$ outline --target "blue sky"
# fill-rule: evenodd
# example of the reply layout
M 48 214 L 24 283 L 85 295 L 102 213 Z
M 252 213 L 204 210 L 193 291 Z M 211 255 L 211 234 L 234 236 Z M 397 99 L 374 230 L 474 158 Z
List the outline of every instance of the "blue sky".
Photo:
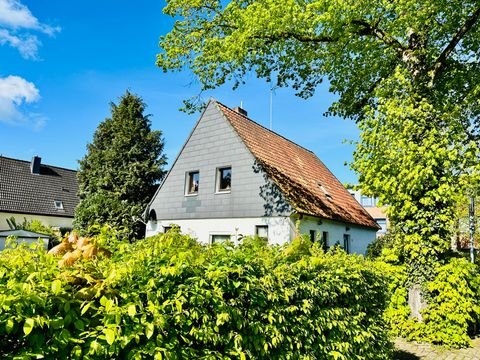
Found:
M 151 114 L 152 128 L 162 130 L 169 163 L 173 161 L 197 119 L 199 114 L 187 115 L 178 111 L 184 99 L 197 94 L 199 88 L 189 71 L 167 75 L 155 66 L 155 55 L 159 52 L 158 43 L 160 35 L 167 33 L 173 24 L 172 19 L 162 14 L 163 1 L 146 0 L 140 1 L 86 0 L 78 2 L 59 0 L 0 0 L 0 155 L 27 160 L 38 154 L 44 163 L 76 169 L 98 124 L 109 115 L 111 101 L 115 101 L 128 89 L 142 97 L 148 106 L 147 113 Z M 277 89 L 273 96 L 273 130 L 315 152 L 319 157 L 342 182 L 355 182 L 356 176 L 343 164 L 351 160 L 354 147 L 342 140 L 355 140 L 359 134 L 354 122 L 337 118 L 323 116 L 334 97 L 322 86 L 313 98 L 306 100 L 295 97 L 293 91 L 288 89 Z M 234 91 L 227 86 L 206 93 L 205 98 L 212 96 L 228 106 L 235 107 L 242 103 L 252 119 L 268 127 L 269 119 L 269 85 L 253 77 L 248 79 L 246 85 Z

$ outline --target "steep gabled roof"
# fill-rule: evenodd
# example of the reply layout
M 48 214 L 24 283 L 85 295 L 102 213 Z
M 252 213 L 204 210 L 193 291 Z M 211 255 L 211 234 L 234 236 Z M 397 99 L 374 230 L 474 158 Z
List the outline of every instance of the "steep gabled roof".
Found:
M 78 205 L 79 199 L 77 195 L 78 189 L 78 183 L 76 175 L 76 171 L 53 166 L 45 165 L 41 164 L 39 174 L 31 174 L 30 162 L 0 156 L 0 212 L 6 212 L 23 213 L 67 217 L 73 217 L 75 207 Z M 63 210 L 55 209 L 54 200 L 62 201 L 63 206 Z
M 268 176 L 280 189 L 293 208 L 299 213 L 374 228 L 379 228 L 374 220 L 320 160 L 314 153 L 302 147 L 274 132 L 269 130 L 243 115 L 216 101 L 216 104 Z

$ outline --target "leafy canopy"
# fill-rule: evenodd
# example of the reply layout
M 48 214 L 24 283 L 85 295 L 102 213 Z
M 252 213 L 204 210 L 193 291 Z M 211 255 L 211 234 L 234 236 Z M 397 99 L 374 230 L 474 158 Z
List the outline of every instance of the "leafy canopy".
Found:
M 148 115 L 144 115 L 145 105 L 141 98 L 127 91 L 120 99 L 119 105 L 111 103 L 111 110 L 112 116 L 100 123 L 94 135 L 93 142 L 87 146 L 87 155 L 80 161 L 79 182 L 79 193 L 81 200 L 76 210 L 74 224 L 77 229 L 87 230 L 91 226 L 95 224 L 108 224 L 120 227 L 125 227 L 130 235 L 141 237 L 141 224 L 138 220 L 155 191 L 156 185 L 162 178 L 164 174 L 163 167 L 166 162 L 166 157 L 163 153 L 164 145 L 160 130 L 151 131 L 151 123 Z

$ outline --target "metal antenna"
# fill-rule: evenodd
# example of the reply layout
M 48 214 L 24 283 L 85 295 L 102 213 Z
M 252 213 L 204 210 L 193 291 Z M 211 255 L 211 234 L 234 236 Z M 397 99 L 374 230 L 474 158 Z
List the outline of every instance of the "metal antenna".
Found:
M 278 86 L 274 86 L 270 88 L 270 108 L 269 125 L 269 129 L 272 130 L 273 124 L 273 94 L 274 90 L 278 88 Z

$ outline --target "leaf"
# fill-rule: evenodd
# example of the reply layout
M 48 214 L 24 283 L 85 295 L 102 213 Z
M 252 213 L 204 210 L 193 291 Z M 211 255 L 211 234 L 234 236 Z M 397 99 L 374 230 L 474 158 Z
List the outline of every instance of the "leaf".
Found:
M 14 321 L 10 318 L 9 318 L 6 323 L 6 331 L 8 335 L 13 329 L 14 325 Z
M 147 338 L 148 339 L 149 339 L 153 336 L 154 330 L 154 325 L 152 323 L 148 323 L 145 327 L 145 334 Z
M 54 295 L 58 295 L 61 292 L 62 288 L 62 284 L 60 280 L 57 279 L 52 282 L 51 289 Z
M 92 303 L 90 302 L 89 302 L 85 304 L 81 310 L 81 316 L 83 316 L 87 310 L 91 307 Z
M 112 345 L 115 340 L 115 331 L 113 329 L 109 328 L 105 329 L 104 330 L 105 338 L 108 344 L 111 345 Z
M 27 318 L 24 324 L 23 329 L 25 335 L 28 336 L 32 331 L 34 327 L 34 319 L 30 318 Z
M 128 312 L 129 316 L 133 317 L 135 316 L 137 312 L 136 313 L 136 309 L 135 305 L 130 305 L 128 308 Z

